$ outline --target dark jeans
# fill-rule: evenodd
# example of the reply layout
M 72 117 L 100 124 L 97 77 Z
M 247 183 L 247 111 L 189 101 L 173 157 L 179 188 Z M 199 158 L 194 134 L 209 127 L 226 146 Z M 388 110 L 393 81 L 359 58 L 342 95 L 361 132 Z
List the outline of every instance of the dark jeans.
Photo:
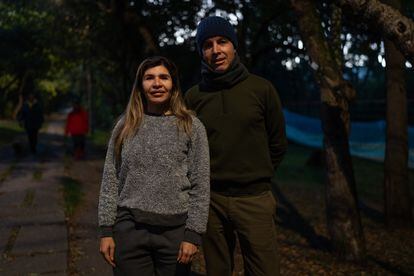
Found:
M 85 148 L 85 135 L 73 135 L 72 137 L 74 150 L 79 149 L 81 149 L 83 152 Z
M 132 219 L 117 222 L 114 227 L 115 253 L 115 260 L 116 266 L 114 269 L 114 275 L 124 276 L 128 275 L 153 276 L 153 275 L 162 276 L 189 275 L 190 271 L 190 265 L 177 264 L 177 259 L 179 248 L 184 236 L 185 226 L 171 227 L 153 226 L 134 222 Z
M 29 146 L 32 154 L 36 154 L 37 150 L 37 146 L 38 134 L 39 129 L 26 129 L 26 131 L 28 138 Z
M 245 276 L 270 276 L 279 275 L 279 264 L 277 248 L 277 241 L 275 223 L 276 202 L 271 192 L 269 191 L 259 195 L 245 196 L 226 196 L 211 192 L 211 197 L 207 232 L 204 237 L 203 242 L 203 246 L 206 262 L 207 275 L 212 276 L 231 276 L 234 268 L 234 253 L 236 238 L 236 233 L 239 240 L 244 262 L 244 268 Z
M 73 153 L 75 158 L 83 158 L 85 155 L 85 135 L 74 135 L 72 136 L 73 146 Z

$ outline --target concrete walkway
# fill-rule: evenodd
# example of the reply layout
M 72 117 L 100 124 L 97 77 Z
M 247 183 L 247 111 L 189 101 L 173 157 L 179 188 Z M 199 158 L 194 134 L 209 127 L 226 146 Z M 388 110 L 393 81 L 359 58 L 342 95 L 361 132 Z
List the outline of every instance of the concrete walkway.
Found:
M 46 130 L 39 136 L 39 154 L 35 157 L 29 156 L 18 160 L 14 160 L 8 146 L 0 151 L 0 167 L 1 173 L 8 171 L 7 177 L 0 185 L 0 250 L 2 254 L 0 262 L 0 275 L 66 275 L 67 269 L 68 236 L 63 207 L 60 177 L 64 176 L 62 161 L 63 156 L 62 141 L 63 124 L 65 117 L 64 113 L 53 116 L 48 122 Z

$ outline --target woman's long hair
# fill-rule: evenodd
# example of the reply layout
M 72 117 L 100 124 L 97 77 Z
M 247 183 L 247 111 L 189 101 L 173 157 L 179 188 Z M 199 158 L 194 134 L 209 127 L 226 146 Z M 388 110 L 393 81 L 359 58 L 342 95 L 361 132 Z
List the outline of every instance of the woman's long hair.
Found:
M 132 91 L 123 119 L 117 133 L 116 134 L 114 143 L 116 159 L 120 161 L 122 146 L 125 140 L 135 135 L 142 121 L 146 104 L 146 100 L 142 84 L 144 75 L 147 70 L 154 67 L 162 65 L 167 69 L 171 77 L 172 81 L 171 97 L 170 97 L 168 110 L 177 117 L 177 125 L 179 130 L 184 132 L 188 135 L 190 135 L 192 124 L 192 112 L 186 108 L 182 97 L 180 88 L 177 68 L 174 63 L 165 57 L 155 56 L 144 60 L 139 66 L 137 72 Z

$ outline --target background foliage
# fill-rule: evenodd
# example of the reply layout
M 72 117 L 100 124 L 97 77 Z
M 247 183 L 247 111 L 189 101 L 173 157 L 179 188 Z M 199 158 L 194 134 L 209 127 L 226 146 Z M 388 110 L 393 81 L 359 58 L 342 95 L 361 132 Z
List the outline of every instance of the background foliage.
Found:
M 229 1 L 173 0 L 131 1 L 85 0 L 7 1 L 1 0 L 0 5 L 0 117 L 11 117 L 19 95 L 33 90 L 41 94 L 47 110 L 52 111 L 67 105 L 75 94 L 81 96 L 85 105 L 92 111 L 94 127 L 110 127 L 113 121 L 123 110 L 128 99 L 137 66 L 145 57 L 156 54 L 168 56 L 176 62 L 180 70 L 183 90 L 188 89 L 199 80 L 200 59 L 195 49 L 195 28 L 200 19 L 208 15 L 220 15 L 228 18 L 237 29 L 240 45 L 238 51 L 243 61 L 251 71 L 271 80 L 279 91 L 284 106 L 293 111 L 313 116 L 319 116 L 319 92 L 312 76 L 311 64 L 299 36 L 294 15 L 288 1 L 260 1 L 250 0 Z M 346 13 L 343 21 L 342 40 L 346 78 L 351 80 L 358 93 L 356 101 L 351 107 L 351 117 L 355 120 L 373 120 L 385 118 L 385 83 L 384 52 L 379 33 L 368 24 Z M 414 124 L 414 77 L 411 66 L 407 64 L 407 86 L 410 124 Z M 323 27 L 329 37 L 330 23 L 330 0 L 319 1 L 319 11 L 323 19 Z M 410 1 L 405 1 L 404 14 L 413 18 L 414 4 Z

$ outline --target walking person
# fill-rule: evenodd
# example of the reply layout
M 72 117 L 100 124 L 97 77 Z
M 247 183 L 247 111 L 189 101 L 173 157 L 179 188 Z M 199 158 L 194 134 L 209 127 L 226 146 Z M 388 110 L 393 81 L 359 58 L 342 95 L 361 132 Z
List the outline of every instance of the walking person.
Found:
M 208 214 L 209 196 L 209 155 L 207 138 L 204 126 L 185 106 L 181 94 L 177 70 L 174 64 L 164 57 L 153 57 L 143 61 L 138 69 L 133 89 L 126 111 L 114 128 L 109 144 L 106 157 L 100 194 L 98 213 L 101 236 L 100 250 L 107 262 L 113 266 L 114 275 L 158 275 L 162 276 L 177 275 L 187 275 L 190 271 L 189 265 L 201 242 L 201 234 L 205 232 Z
M 66 122 L 65 132 L 65 136 L 71 135 L 73 142 L 73 155 L 75 159 L 83 159 L 85 156 L 85 138 L 89 130 L 89 119 L 88 114 L 81 105 L 80 99 L 76 98 L 73 103 L 73 107 L 72 111 L 68 114 Z
M 229 22 L 220 17 L 214 16 L 202 19 L 197 28 L 196 40 L 198 52 L 202 58 L 201 82 L 187 91 L 185 99 L 188 107 L 196 112 L 198 117 L 206 127 L 209 142 L 211 163 L 211 197 L 207 231 L 203 240 L 203 246 L 206 262 L 207 276 L 231 276 L 234 268 L 234 254 L 236 234 L 239 240 L 244 262 L 244 271 L 246 276 L 271 276 L 279 274 L 275 221 L 276 202 L 271 191 L 271 180 L 285 153 L 287 146 L 284 120 L 279 98 L 274 88 L 270 82 L 249 72 L 240 61 L 237 52 L 238 43 L 235 31 Z
M 35 155 L 37 152 L 38 137 L 38 133 L 44 121 L 43 112 L 43 107 L 37 95 L 33 92 L 29 92 L 21 106 L 20 110 L 18 111 L 17 118 L 20 123 L 24 128 L 27 134 L 29 147 L 32 154 Z

